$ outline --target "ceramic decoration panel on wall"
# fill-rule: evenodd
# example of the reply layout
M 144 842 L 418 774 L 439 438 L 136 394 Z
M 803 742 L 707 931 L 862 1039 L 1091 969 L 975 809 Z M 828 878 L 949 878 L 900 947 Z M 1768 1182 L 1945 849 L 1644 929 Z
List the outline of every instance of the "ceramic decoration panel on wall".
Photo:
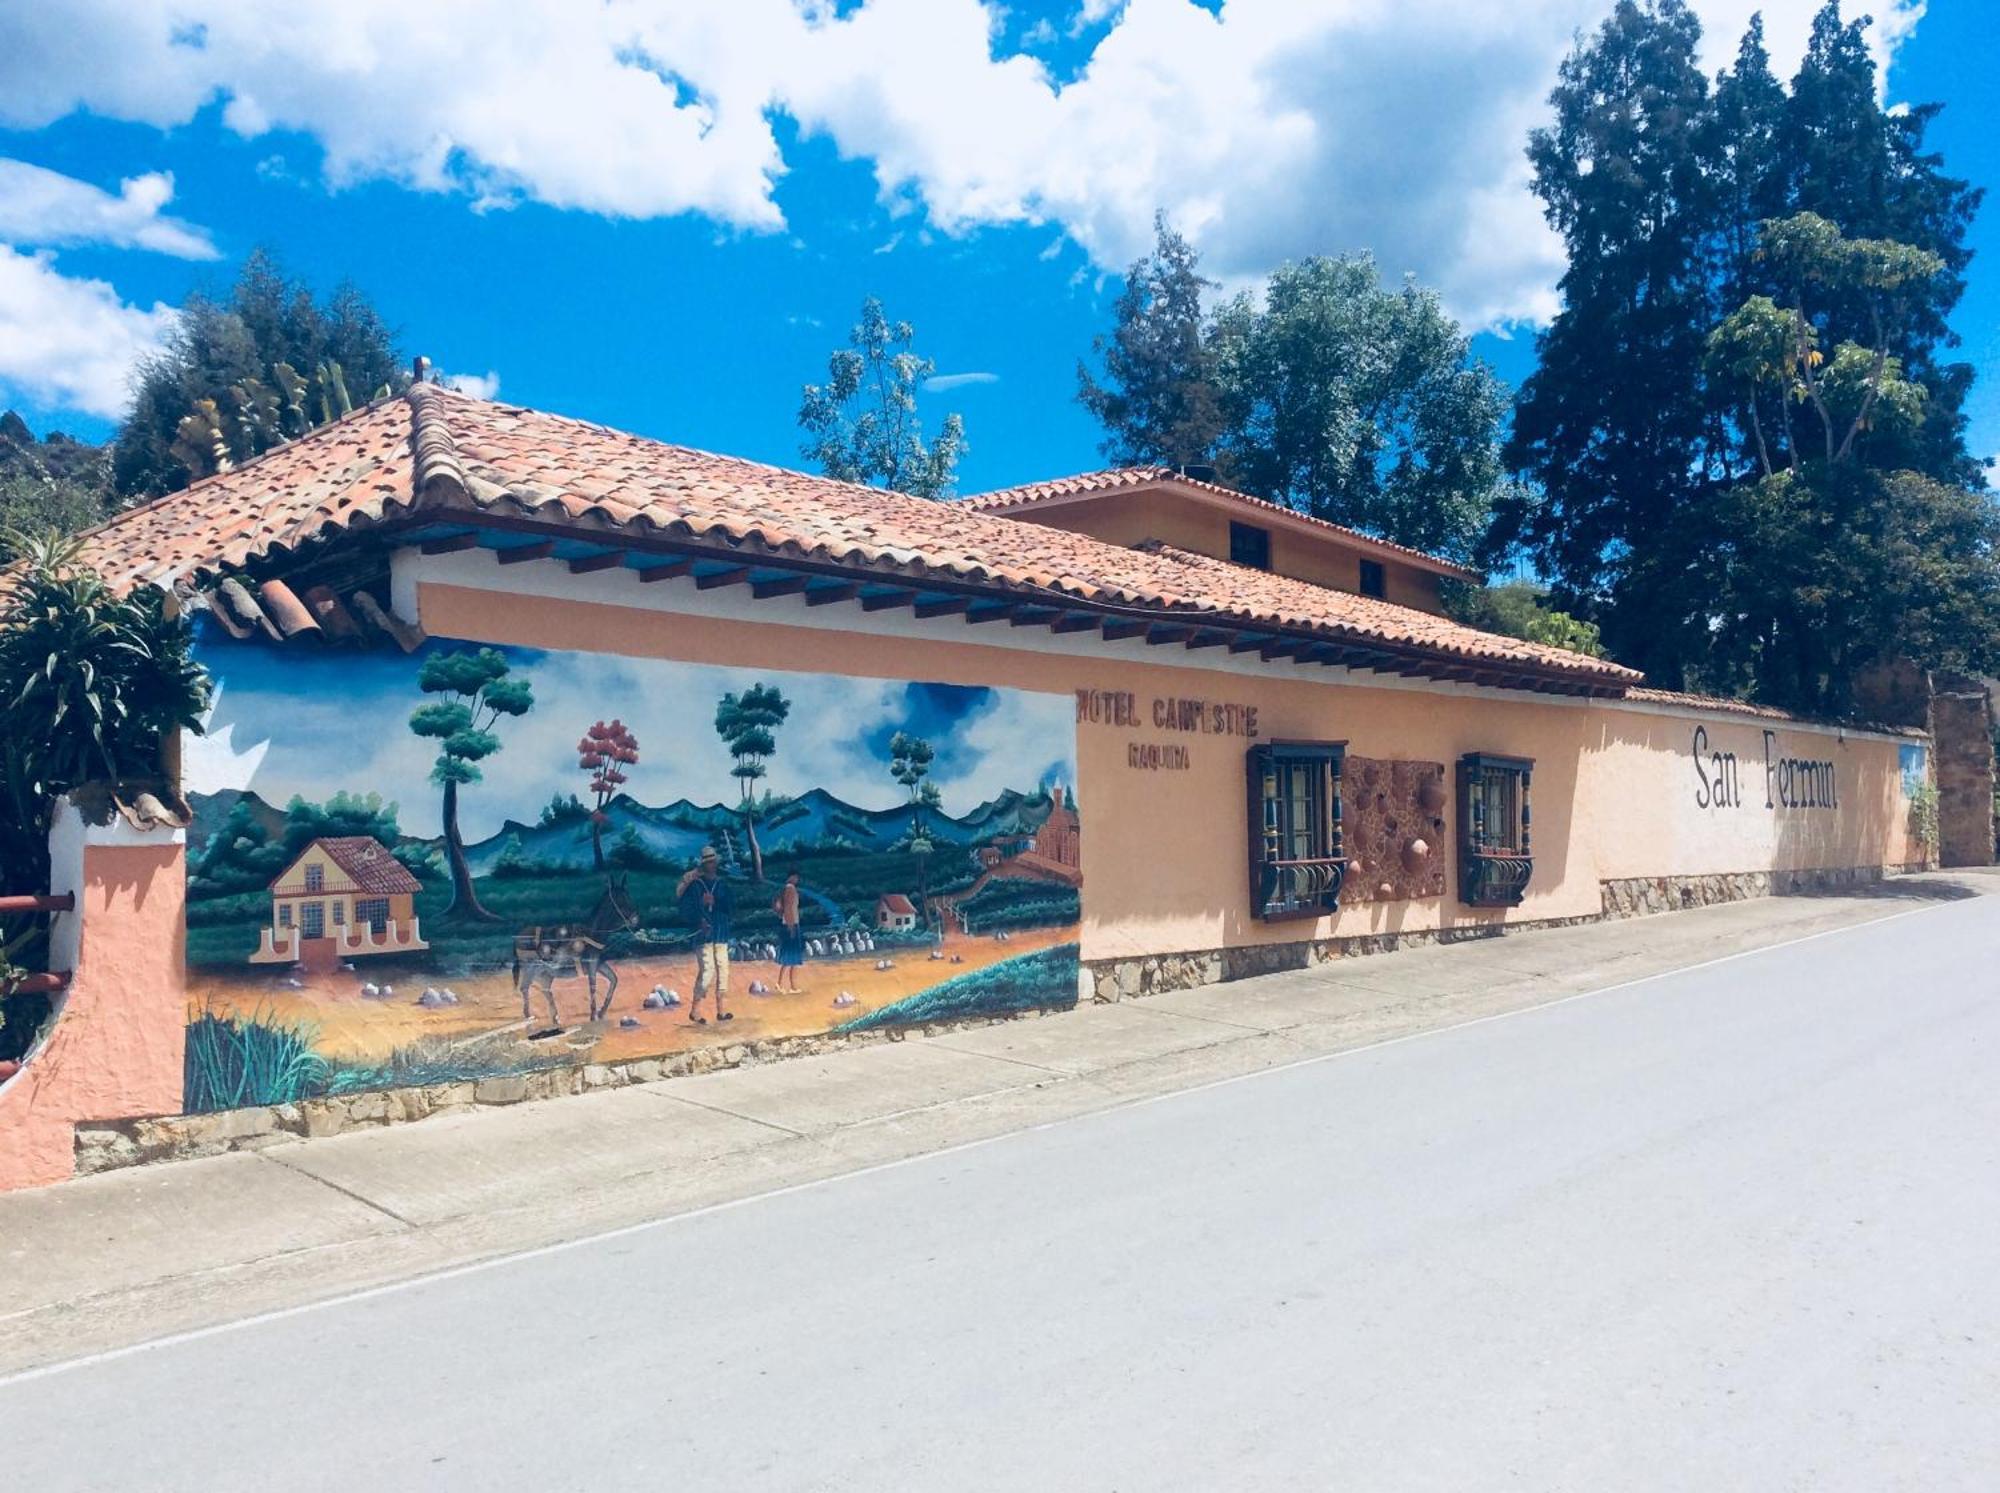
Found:
M 954 685 L 879 681 L 433 641 L 411 656 L 238 642 L 206 629 L 199 649 L 219 688 L 207 735 L 189 741 L 184 770 L 197 815 L 189 842 L 187 1107 L 191 1112 L 673 1053 L 704 1044 L 880 1027 L 1071 1004 L 1077 996 L 1081 863 L 1069 697 Z

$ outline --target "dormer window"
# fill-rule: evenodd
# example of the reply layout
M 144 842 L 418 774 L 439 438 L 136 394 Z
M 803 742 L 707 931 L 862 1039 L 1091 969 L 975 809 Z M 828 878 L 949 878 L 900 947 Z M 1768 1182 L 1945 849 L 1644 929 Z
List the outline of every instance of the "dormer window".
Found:
M 1377 598 L 1386 598 L 1386 575 L 1384 567 L 1380 562 L 1364 559 L 1359 561 L 1359 590 L 1362 595 Z
M 1270 570 L 1270 532 L 1263 527 L 1231 520 L 1230 526 L 1230 559 L 1232 563 L 1261 570 Z

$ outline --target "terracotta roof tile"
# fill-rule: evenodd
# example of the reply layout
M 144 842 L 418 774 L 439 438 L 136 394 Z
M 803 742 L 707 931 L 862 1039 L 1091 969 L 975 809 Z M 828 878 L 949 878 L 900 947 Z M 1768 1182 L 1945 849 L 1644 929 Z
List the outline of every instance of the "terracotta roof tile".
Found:
M 353 880 L 359 890 L 376 895 L 413 894 L 421 890 L 420 883 L 379 840 L 367 836 L 320 837 L 311 844 L 323 850 L 332 861 Z
M 1398 649 L 1516 665 L 1602 688 L 1621 689 L 1641 676 L 1603 660 L 1483 633 L 1423 612 L 1159 546 L 1131 550 L 1070 532 L 995 516 L 974 503 L 932 501 L 685 448 L 425 385 L 352 414 L 239 467 L 109 521 L 90 535 L 87 558 L 121 585 L 208 577 L 338 530 L 420 511 L 425 518 L 485 513 L 568 528 L 751 545 L 846 567 L 1001 586 L 1043 598 L 1291 628 Z

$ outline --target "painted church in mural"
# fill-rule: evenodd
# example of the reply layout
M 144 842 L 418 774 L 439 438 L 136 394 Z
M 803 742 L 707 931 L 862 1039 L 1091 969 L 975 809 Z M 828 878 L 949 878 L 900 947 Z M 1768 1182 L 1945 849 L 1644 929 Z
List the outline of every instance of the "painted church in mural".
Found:
M 216 712 L 190 763 L 188 1111 L 193 1112 L 675 1053 L 699 1045 L 876 1028 L 1070 1005 L 1076 999 L 1082 858 L 1069 701 L 1063 697 L 982 687 L 872 680 L 431 641 L 414 654 L 303 653 L 204 633 L 200 652 L 219 683 Z

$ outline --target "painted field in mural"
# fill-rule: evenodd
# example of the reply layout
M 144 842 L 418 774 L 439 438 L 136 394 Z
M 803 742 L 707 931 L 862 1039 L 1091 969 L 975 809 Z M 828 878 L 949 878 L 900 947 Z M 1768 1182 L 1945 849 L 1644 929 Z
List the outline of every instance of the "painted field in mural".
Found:
M 696 1046 L 1069 1005 L 1076 997 L 1081 873 L 1071 714 L 1067 698 L 985 688 L 852 679 L 439 642 L 408 656 L 238 642 L 205 630 L 200 649 L 220 688 L 208 735 L 192 743 L 185 769 L 197 815 L 189 842 L 187 1106 L 191 1112 L 670 1053 Z

